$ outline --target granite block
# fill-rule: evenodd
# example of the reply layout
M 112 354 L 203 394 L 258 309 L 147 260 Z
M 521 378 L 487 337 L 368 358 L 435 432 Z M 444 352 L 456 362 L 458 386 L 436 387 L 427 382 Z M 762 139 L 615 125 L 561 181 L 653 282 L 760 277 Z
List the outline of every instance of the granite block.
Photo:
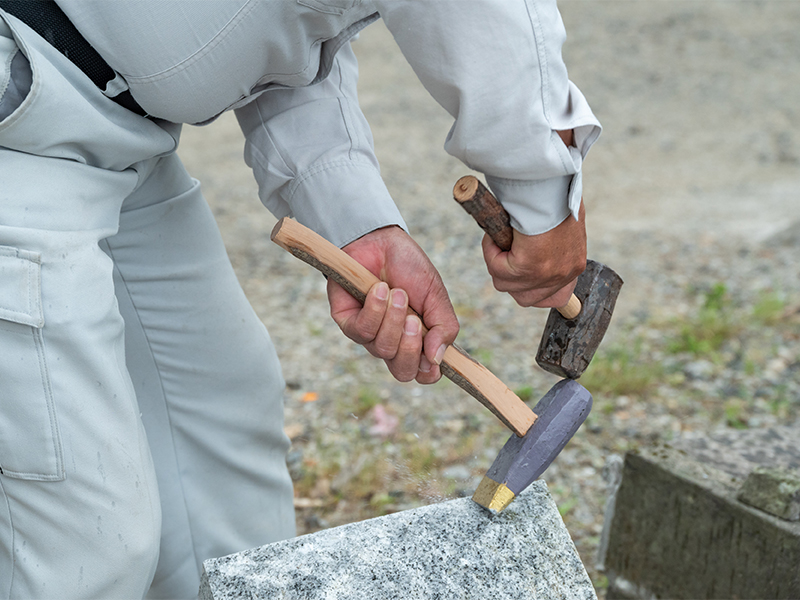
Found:
M 732 473 L 697 459 L 685 450 L 662 445 L 626 454 L 613 508 L 605 527 L 606 547 L 601 563 L 609 579 L 608 600 L 727 598 L 800 598 L 800 523 L 781 519 L 739 501 L 737 497 L 742 480 Z M 726 457 L 714 463 L 740 467 L 735 461 Z M 763 452 L 772 455 L 771 449 L 764 448 Z M 751 447 L 750 453 L 762 451 Z
M 204 562 L 200 600 L 267 599 L 329 600 L 414 599 L 596 599 L 594 589 L 545 483 L 536 481 L 502 513 L 493 515 L 466 497 L 334 528 Z

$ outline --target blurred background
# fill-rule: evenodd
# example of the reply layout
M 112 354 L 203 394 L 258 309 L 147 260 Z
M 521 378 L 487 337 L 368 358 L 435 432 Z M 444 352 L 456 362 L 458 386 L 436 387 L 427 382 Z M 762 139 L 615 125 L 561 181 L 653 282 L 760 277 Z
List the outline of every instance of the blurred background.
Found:
M 753 428 L 797 421 L 800 416 L 800 191 L 800 3 L 789 1 L 615 1 L 567 0 L 559 3 L 568 33 L 564 54 L 571 78 L 584 93 L 605 129 L 584 165 L 584 189 L 591 258 L 609 264 L 625 281 L 608 335 L 581 382 L 595 397 L 590 418 L 544 476 L 600 595 L 608 581 L 595 563 L 607 492 L 603 472 L 609 458 L 638 447 L 729 428 Z M 185 129 L 180 153 L 191 173 L 202 182 L 242 285 L 277 346 L 287 383 L 285 428 L 293 443 L 288 462 L 294 480 L 299 534 L 471 493 L 509 435 L 488 411 L 447 380 L 428 387 L 394 382 L 383 364 L 344 337 L 329 317 L 323 277 L 268 241 L 275 220 L 259 202 L 254 178 L 242 159 L 243 139 L 230 113 L 207 127 Z M 533 362 L 547 311 L 522 308 L 493 289 L 480 253 L 481 232 L 451 199 L 453 182 L 469 171 L 441 150 L 452 120 L 421 87 L 380 21 L 366 29 L 354 44 L 361 66 L 360 101 L 372 127 L 382 173 L 414 236 L 441 271 L 462 325 L 458 342 L 532 405 L 556 382 Z

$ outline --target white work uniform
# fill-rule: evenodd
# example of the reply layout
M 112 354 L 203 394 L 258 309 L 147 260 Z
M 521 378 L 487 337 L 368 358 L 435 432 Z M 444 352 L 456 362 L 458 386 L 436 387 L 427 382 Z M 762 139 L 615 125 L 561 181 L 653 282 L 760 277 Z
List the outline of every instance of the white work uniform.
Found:
M 278 216 L 292 215 L 341 246 L 378 227 L 404 223 L 381 181 L 368 127 L 356 99 L 357 66 L 348 39 L 380 14 L 427 89 L 456 119 L 445 149 L 485 175 L 522 232 L 545 232 L 579 209 L 581 161 L 599 133 L 599 126 L 579 91 L 569 82 L 559 53 L 565 32 L 552 0 L 285 0 L 121 1 L 57 0 L 65 13 L 119 75 L 108 95 L 127 86 L 150 118 L 140 117 L 108 99 L 78 68 L 18 19 L 0 13 L 0 189 L 0 598 L 131 598 L 144 596 L 178 598 L 196 594 L 200 561 L 294 535 L 292 491 L 284 460 L 288 442 L 282 430 L 282 380 L 274 348 L 238 285 L 197 182 L 188 176 L 174 153 L 182 122 L 203 123 L 233 108 L 247 139 L 245 157 L 258 182 L 261 201 Z M 566 148 L 555 131 L 575 128 L 576 148 Z

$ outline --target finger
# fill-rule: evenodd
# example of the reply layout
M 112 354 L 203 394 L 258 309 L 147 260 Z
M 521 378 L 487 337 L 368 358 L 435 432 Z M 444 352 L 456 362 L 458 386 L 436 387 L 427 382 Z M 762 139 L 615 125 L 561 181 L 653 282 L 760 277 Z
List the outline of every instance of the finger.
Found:
M 361 344 L 367 344 L 375 339 L 379 331 L 387 310 L 389 291 L 388 285 L 384 282 L 378 282 L 369 290 L 363 306 L 345 290 L 329 279 L 328 288 L 328 294 L 331 307 L 331 316 L 347 337 Z
M 424 384 L 436 383 L 441 377 L 441 371 L 439 365 L 442 361 L 446 347 L 454 342 L 458 334 L 459 324 L 451 303 L 445 289 L 441 285 L 442 295 L 434 294 L 426 303 L 426 309 L 423 313 L 423 320 L 429 328 L 423 339 L 423 353 L 420 358 L 420 370 L 417 377 L 418 382 Z
M 416 378 L 416 381 L 421 384 L 432 384 L 437 382 L 441 377 L 441 371 L 439 366 L 430 362 L 423 352 L 420 357 L 419 371 Z
M 555 293 L 541 301 L 535 306 L 542 307 L 550 307 L 561 308 L 567 305 L 576 287 L 577 279 L 575 279 L 567 285 L 563 287 Z
M 408 297 L 405 291 L 401 289 L 390 290 L 390 301 L 374 338 L 374 342 L 368 349 L 374 356 L 387 360 L 394 359 L 398 351 L 408 310 Z
M 485 263 L 486 263 L 488 272 L 494 277 L 496 273 L 507 273 L 509 269 L 508 262 L 508 252 L 505 252 L 496 245 L 487 233 L 482 240 L 482 249 Z
M 524 264 L 524 269 L 518 267 L 519 258 L 511 252 L 502 252 L 488 237 L 488 242 L 483 244 L 484 257 L 489 275 L 491 276 L 493 285 L 497 291 L 508 293 L 530 290 L 532 281 L 536 281 L 543 286 L 547 283 L 540 280 L 535 271 L 537 264 Z
M 519 292 L 511 292 L 510 295 L 520 306 L 527 307 L 552 308 L 561 308 L 567 304 L 574 290 L 577 280 L 574 280 L 567 285 L 562 287 L 561 286 L 544 288 Z
M 428 330 L 424 337 L 423 347 L 426 359 L 433 365 L 440 364 L 446 347 L 454 342 L 458 334 L 460 326 L 451 302 L 443 285 L 433 286 L 433 291 L 428 294 L 424 303 L 424 311 L 419 311 Z
M 391 373 L 398 381 L 405 382 L 414 380 L 419 372 L 422 343 L 421 322 L 419 318 L 414 315 L 407 315 L 404 320 L 402 333 L 395 356 L 392 360 L 386 361 Z
M 450 339 L 446 339 L 446 333 L 442 326 L 434 326 L 425 336 L 423 341 L 424 347 L 424 354 L 428 362 L 432 365 L 437 365 L 441 364 L 446 347 L 455 340 L 455 335 Z
M 505 261 L 500 255 L 491 265 L 487 265 L 495 290 L 512 294 L 517 293 L 533 292 L 530 297 L 537 297 L 532 302 L 538 302 L 550 297 L 572 283 L 584 268 L 551 268 L 545 263 L 529 265 L 523 269 L 515 267 L 514 261 Z

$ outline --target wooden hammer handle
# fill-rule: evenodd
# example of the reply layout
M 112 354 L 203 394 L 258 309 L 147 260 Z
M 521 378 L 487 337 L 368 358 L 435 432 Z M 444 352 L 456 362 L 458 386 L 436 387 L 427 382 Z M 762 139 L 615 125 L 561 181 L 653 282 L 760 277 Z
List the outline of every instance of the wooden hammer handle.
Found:
M 372 286 L 380 281 L 376 276 L 342 250 L 329 242 L 311 230 L 291 219 L 283 218 L 276 225 L 271 234 L 272 241 L 332 279 L 362 303 Z M 518 436 L 523 436 L 537 418 L 535 414 L 520 398 L 487 369 L 456 346 L 452 345 L 447 347 L 440 367 L 443 374 L 483 404 L 502 422 Z M 423 323 L 423 335 L 428 332 Z M 409 314 L 417 314 L 410 307 Z
M 507 252 L 511 249 L 513 238 L 513 230 L 510 224 L 510 217 L 503 207 L 485 186 L 475 176 L 467 175 L 457 181 L 453 191 L 454 199 L 475 219 L 478 224 L 491 238 L 500 249 Z M 581 307 L 580 301 L 573 293 L 565 306 L 556 309 L 567 319 L 574 319 L 580 313 Z

